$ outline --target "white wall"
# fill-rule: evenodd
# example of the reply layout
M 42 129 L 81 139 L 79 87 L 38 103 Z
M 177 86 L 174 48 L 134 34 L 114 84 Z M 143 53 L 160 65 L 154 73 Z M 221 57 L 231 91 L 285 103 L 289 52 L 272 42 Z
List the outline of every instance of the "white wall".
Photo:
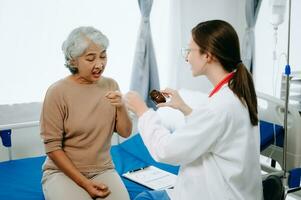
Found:
M 120 83 L 122 90 L 129 81 L 131 62 L 135 45 L 136 35 L 140 15 L 138 5 L 134 0 L 128 2 L 115 0 L 109 1 L 87 0 L 88 1 L 75 0 L 71 1 L 51 0 L 40 1 L 36 0 L 18 1 L 20 0 L 4 0 L 0 2 L 0 20 L 1 28 L 0 37 L 1 73 L 6 75 L 0 81 L 0 104 L 29 102 L 36 101 L 42 101 L 46 90 L 53 82 L 71 73 L 64 66 L 64 58 L 61 49 L 61 45 L 71 30 L 79 26 L 93 26 L 101 30 L 110 40 L 110 45 L 108 49 L 108 64 L 105 72 L 105 76 L 110 76 L 115 78 Z M 133 10 L 129 13 L 125 8 L 129 7 Z M 120 78 L 119 74 L 125 74 L 124 79 Z M 131 23 L 123 23 L 123 21 L 131 21 Z
M 0 0 L 0 56 L 1 60 L 0 69 L 1 73 L 0 84 L 0 104 L 6 104 L 42 101 L 47 88 L 54 82 L 70 74 L 68 70 L 64 67 L 64 58 L 61 49 L 61 45 L 71 30 L 79 26 L 93 26 L 99 29 L 108 36 L 110 43 L 108 50 L 108 63 L 104 75 L 115 78 L 120 86 L 122 92 L 127 92 L 129 88 L 130 79 L 137 34 L 140 21 L 140 12 L 137 0 L 126 1 L 120 0 L 46 0 L 29 0 L 25 1 L 15 0 Z M 168 9 L 169 1 L 162 1 L 154 1 L 150 19 L 153 35 L 154 44 L 158 60 L 159 70 L 161 81 L 166 85 L 162 75 L 166 73 L 166 54 L 167 50 L 165 41 L 167 40 Z
M 212 19 L 221 19 L 230 22 L 238 33 L 241 43 L 244 35 L 244 30 L 246 26 L 245 15 L 245 0 L 213 0 L 209 1 L 203 0 L 187 0 L 183 1 L 179 0 L 173 0 L 170 6 L 171 10 L 170 17 L 171 15 L 170 30 L 170 39 L 169 43 L 170 45 L 169 64 L 170 68 L 168 76 L 169 82 L 169 86 L 175 88 L 183 88 L 202 91 L 208 93 L 212 87 L 208 80 L 204 77 L 199 77 L 193 78 L 191 74 L 190 67 L 181 56 L 180 49 L 182 47 L 187 47 L 190 37 L 190 32 L 192 28 L 200 22 Z
M 69 74 L 63 65 L 64 60 L 60 48 L 63 41 L 72 28 L 81 25 L 92 25 L 102 30 L 109 37 L 111 44 L 108 50 L 109 61 L 104 75 L 113 77 L 118 81 L 123 92 L 128 90 L 134 51 L 140 16 L 138 5 L 136 1 L 122 1 L 114 0 L 110 1 L 88 0 L 84 3 L 80 0 L 68 0 L 64 1 L 56 0 L 46 0 L 42 2 L 37 0 L 29 0 L 25 2 L 16 0 L 1 0 L 0 5 L 0 22 L 1 28 L 0 37 L 1 73 L 6 74 L 0 80 L 0 104 L 42 101 L 46 90 L 51 83 Z M 245 24 L 244 9 L 245 0 L 213 0 L 209 2 L 204 0 L 166 0 L 164 1 L 154 1 L 151 17 L 151 21 L 155 50 L 158 62 L 160 80 L 162 88 L 169 86 L 179 88 L 200 89 L 207 92 L 211 86 L 205 77 L 192 78 L 189 66 L 183 60 L 180 54 L 181 47 L 185 47 L 189 40 L 191 28 L 195 26 L 198 22 L 210 19 L 223 19 L 229 21 L 237 30 L 242 41 Z
M 291 32 L 290 55 L 290 63 L 293 71 L 294 70 L 301 70 L 301 58 L 300 54 L 301 50 L 301 19 L 301 1 L 299 0 L 292 0 L 292 4 L 291 21 Z
M 255 47 L 256 45 L 254 75 L 255 85 L 257 90 L 274 96 L 279 97 L 280 91 L 280 87 L 281 75 L 284 71 L 284 69 L 286 62 L 287 49 L 288 37 L 288 5 L 285 17 L 285 21 L 279 26 L 278 33 L 277 58 L 276 62 L 273 62 L 273 54 L 272 54 L 274 46 L 273 34 L 274 34 L 272 26 L 270 23 L 270 12 L 269 1 L 262 1 L 261 6 L 256 25 L 255 30 L 256 37 L 255 38 Z M 292 0 L 291 30 L 290 43 L 290 63 L 292 71 L 301 71 L 301 59 L 300 54 L 301 46 L 301 41 L 300 37 L 301 33 L 301 1 L 297 0 Z

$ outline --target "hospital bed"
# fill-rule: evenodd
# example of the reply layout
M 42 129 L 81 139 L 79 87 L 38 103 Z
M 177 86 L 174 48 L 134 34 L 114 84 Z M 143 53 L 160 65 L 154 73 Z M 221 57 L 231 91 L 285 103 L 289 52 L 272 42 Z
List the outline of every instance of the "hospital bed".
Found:
M 10 149 L 9 161 L 0 162 L 0 199 L 7 200 L 5 199 L 15 200 L 20 199 L 27 200 L 44 200 L 40 182 L 42 173 L 41 166 L 46 156 L 40 156 L 31 158 L 19 159 L 14 160 Z M 283 102 L 267 95 L 258 92 L 259 106 L 260 129 L 261 139 L 261 146 L 262 154 L 266 155 L 277 161 L 281 164 L 283 139 Z M 144 145 L 138 133 L 129 139 L 119 144 L 112 146 L 111 153 L 117 172 L 121 175 L 122 173 L 149 165 L 153 165 L 177 175 L 178 167 L 155 162 L 151 157 L 148 151 Z M 289 181 L 290 187 L 294 187 L 299 186 L 300 182 L 301 154 L 300 144 L 301 139 L 300 132 L 300 128 L 301 124 L 299 112 L 294 107 L 290 107 L 289 129 L 288 142 L 289 146 L 288 151 L 288 167 L 291 172 Z M 32 122 L 20 123 L 13 125 L 11 124 L 0 124 L 0 132 L 3 145 L 11 149 L 10 136 L 13 134 L 14 128 L 38 126 L 38 121 L 30 121 Z M 149 189 L 140 185 L 123 178 L 122 178 L 129 193 L 132 200 L 139 193 Z M 189 98 L 186 93 L 186 99 L 191 106 L 201 98 Z M 170 111 L 162 110 L 159 112 L 161 118 Z M 173 113 L 173 117 L 178 121 L 182 120 L 181 116 Z M 266 166 L 263 169 L 273 171 L 273 168 Z M 191 99 L 195 99 L 195 102 L 189 102 Z M 172 123 L 167 123 L 166 126 L 170 126 Z M 168 127 L 172 129 L 176 127 Z M 177 122 L 177 125 L 182 124 Z
M 283 166 L 283 153 L 284 131 L 283 127 L 284 121 L 284 104 L 283 100 L 278 99 L 269 95 L 263 93 L 257 92 L 258 100 L 258 110 L 260 122 L 261 146 L 261 154 L 265 156 L 270 157 L 273 161 L 277 161 L 282 168 Z M 288 112 L 288 124 L 287 147 L 287 153 L 286 164 L 289 175 L 288 184 L 290 188 L 297 187 L 300 185 L 301 169 L 301 119 L 300 114 L 297 108 L 292 105 L 289 105 Z M 271 168 L 270 166 L 262 165 L 262 169 L 268 173 L 277 172 L 275 165 Z
M 41 167 L 45 159 L 45 156 L 29 158 L 0 162 L 0 200 L 42 200 L 44 199 L 40 182 L 42 174 Z M 152 158 L 143 143 L 139 133 L 129 139 L 118 145 L 113 145 L 111 149 L 111 154 L 116 170 L 120 175 L 129 171 L 147 166 L 152 165 L 175 174 L 178 174 L 178 167 L 156 162 Z M 140 193 L 149 189 L 141 185 L 135 183 L 122 177 L 122 179 L 129 193 L 131 199 L 133 199 Z
M 30 104 L 7 106 L 5 107 L 0 105 L 0 150 L 0 154 L 7 149 L 7 161 L 0 162 L 0 200 L 43 200 L 44 198 L 41 186 L 42 166 L 45 159 L 45 155 L 19 159 L 14 158 L 19 154 L 14 153 L 19 149 L 14 144 L 14 135 L 19 134 L 26 134 L 17 131 L 21 129 L 32 128 L 36 128 L 35 132 L 38 132 L 39 121 L 38 120 L 41 107 L 41 103 L 32 103 Z M 153 165 L 159 168 L 170 172 L 176 174 L 178 173 L 178 167 L 156 162 L 152 158 L 146 148 L 139 134 L 135 134 L 129 139 L 119 144 L 113 145 L 111 149 L 111 154 L 116 170 L 120 175 L 131 170 L 138 169 L 146 166 Z M 135 183 L 122 177 L 122 179 L 132 199 L 138 194 L 149 189 L 141 185 Z M 35 137 L 39 137 L 39 133 L 37 133 Z M 29 141 L 24 141 L 22 142 L 26 143 Z M 30 148 L 34 148 L 31 144 Z
M 284 148 L 284 116 L 285 114 L 284 101 L 263 93 L 257 92 L 258 102 L 258 110 L 260 122 L 261 146 L 261 154 L 271 158 L 273 162 L 271 164 L 272 167 L 266 165 L 262 163 L 262 170 L 268 173 L 265 177 L 269 177 L 263 181 L 264 196 L 270 199 L 285 200 L 288 194 L 292 194 L 297 199 L 301 198 L 300 188 L 301 166 L 301 117 L 298 108 L 292 105 L 288 105 L 287 132 L 287 138 L 286 145 L 287 143 L 286 155 L 283 154 Z M 283 158 L 286 158 L 286 174 L 283 170 L 284 167 Z M 282 169 L 275 169 L 276 161 L 278 162 Z

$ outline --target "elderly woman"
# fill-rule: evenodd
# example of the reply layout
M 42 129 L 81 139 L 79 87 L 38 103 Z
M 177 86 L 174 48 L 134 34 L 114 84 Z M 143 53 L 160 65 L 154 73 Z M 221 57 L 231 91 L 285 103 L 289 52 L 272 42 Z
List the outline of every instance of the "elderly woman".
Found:
M 132 124 L 122 99 L 117 82 L 110 78 L 102 76 L 107 63 L 107 59 L 106 50 L 109 44 L 107 37 L 93 27 L 79 27 L 72 31 L 62 46 L 66 61 L 66 66 L 72 74 L 51 85 L 47 91 L 45 98 L 41 115 L 41 136 L 45 145 L 47 158 L 43 166 L 43 172 L 42 185 L 44 194 L 46 200 L 88 200 L 101 198 L 107 200 L 128 200 L 129 196 L 125 187 L 121 179 L 115 170 L 110 154 L 111 138 L 114 131 L 123 137 L 127 137 L 131 134 Z

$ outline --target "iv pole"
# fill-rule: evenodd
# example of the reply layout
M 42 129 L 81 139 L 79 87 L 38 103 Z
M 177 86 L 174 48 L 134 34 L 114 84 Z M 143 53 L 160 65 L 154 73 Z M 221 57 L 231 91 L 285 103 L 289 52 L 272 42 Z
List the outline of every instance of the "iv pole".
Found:
M 288 123 L 288 111 L 289 97 L 290 79 L 291 69 L 289 64 L 290 50 L 290 37 L 291 11 L 291 0 L 289 0 L 289 5 L 288 24 L 288 36 L 287 55 L 287 63 L 285 67 L 286 84 L 285 103 L 284 122 L 284 141 L 283 158 L 283 162 L 284 180 L 288 179 L 287 178 L 287 168 L 286 164 L 287 156 L 287 137 L 288 133 L 287 129 Z
M 301 187 L 292 188 L 288 188 L 288 175 L 286 163 L 287 159 L 287 149 L 288 123 L 288 110 L 289 98 L 290 80 L 291 70 L 289 62 L 290 63 L 289 57 L 290 59 L 290 36 L 291 16 L 291 0 L 289 0 L 289 5 L 288 24 L 288 36 L 287 55 L 287 63 L 285 67 L 286 86 L 285 103 L 284 122 L 284 139 L 283 158 L 283 182 L 285 186 L 285 190 L 284 199 L 286 198 L 287 194 L 301 190 Z

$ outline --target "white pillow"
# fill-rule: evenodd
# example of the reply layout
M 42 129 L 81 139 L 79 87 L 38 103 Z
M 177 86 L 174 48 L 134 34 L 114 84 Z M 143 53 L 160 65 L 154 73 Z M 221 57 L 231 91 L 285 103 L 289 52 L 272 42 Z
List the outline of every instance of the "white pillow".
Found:
M 168 107 L 160 107 L 162 108 L 158 108 L 156 112 L 158 113 L 164 126 L 170 130 L 172 132 L 176 129 L 177 129 L 184 125 L 185 121 L 184 116 L 181 112 L 175 109 Z M 180 95 L 187 104 L 188 105 L 193 109 L 197 108 L 198 107 L 208 99 L 208 94 L 203 93 L 198 91 L 194 91 L 185 89 L 180 89 L 179 92 Z

